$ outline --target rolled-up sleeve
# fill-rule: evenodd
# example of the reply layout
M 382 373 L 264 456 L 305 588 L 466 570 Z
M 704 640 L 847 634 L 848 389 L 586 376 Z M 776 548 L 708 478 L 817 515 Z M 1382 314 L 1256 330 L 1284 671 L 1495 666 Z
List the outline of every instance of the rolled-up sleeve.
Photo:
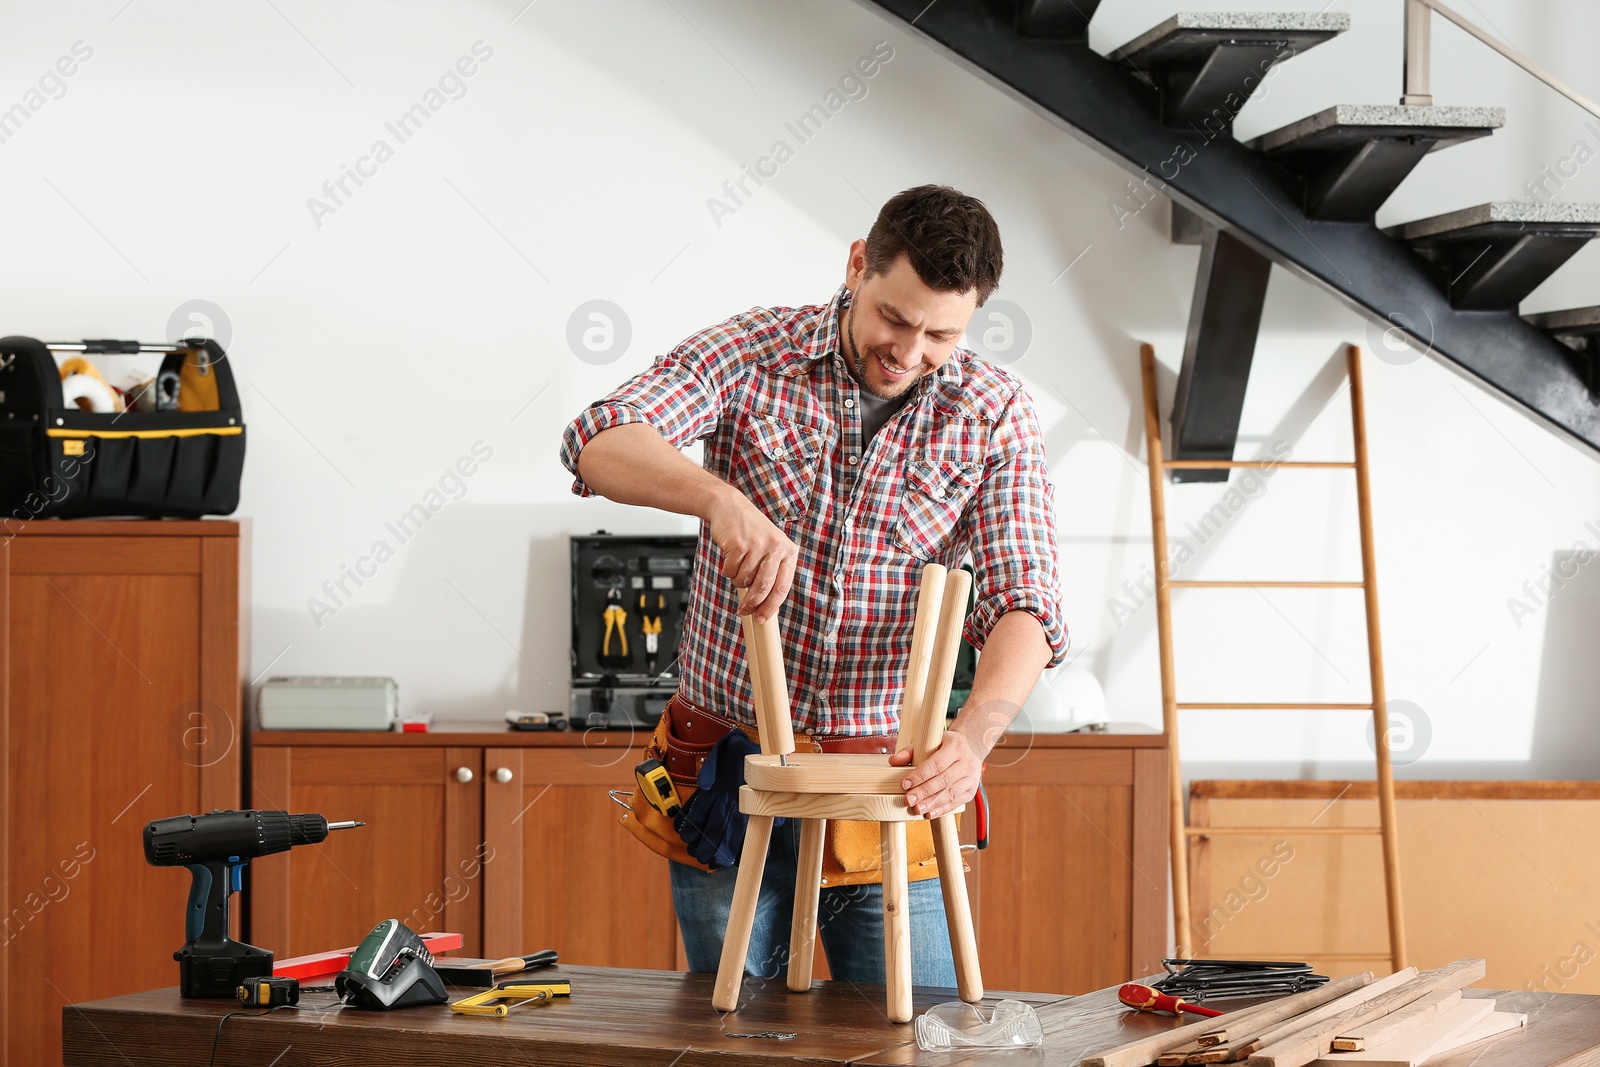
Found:
M 672 446 L 682 449 L 713 434 L 720 422 L 730 392 L 749 366 L 732 321 L 691 336 L 671 352 L 657 358 L 651 366 L 584 410 L 563 432 L 560 460 L 574 477 L 572 493 L 586 497 L 595 495 L 577 472 L 580 452 L 595 435 L 614 426 L 640 422 L 651 424 Z
M 963 631 L 972 647 L 981 650 L 998 620 L 1010 611 L 1026 611 L 1039 621 L 1051 651 L 1050 668 L 1063 663 L 1070 639 L 1062 610 L 1053 486 L 1049 477 L 1040 430 L 1030 395 L 1019 388 L 991 435 L 989 454 L 969 526 L 977 600 Z

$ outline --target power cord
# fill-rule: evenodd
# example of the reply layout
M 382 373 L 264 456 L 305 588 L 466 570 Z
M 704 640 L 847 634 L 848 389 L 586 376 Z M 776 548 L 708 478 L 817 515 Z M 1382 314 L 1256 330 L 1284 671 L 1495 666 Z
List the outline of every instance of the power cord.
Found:
M 225 1014 L 219 1021 L 214 1037 L 209 1063 L 209 1067 L 215 1067 L 216 1055 L 224 1024 L 230 1019 L 236 1016 L 249 1016 L 260 1017 L 268 1015 L 284 1008 L 294 1007 L 295 1005 L 281 1004 L 260 1012 L 235 1011 Z

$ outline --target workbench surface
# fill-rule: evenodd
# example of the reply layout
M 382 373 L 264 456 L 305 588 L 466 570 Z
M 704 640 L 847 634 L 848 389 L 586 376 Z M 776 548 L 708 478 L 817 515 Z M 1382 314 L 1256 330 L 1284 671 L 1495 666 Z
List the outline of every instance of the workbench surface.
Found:
M 782 980 L 745 979 L 745 1008 L 723 1017 L 709 1008 L 714 975 L 564 966 L 537 972 L 571 980 L 572 999 L 516 1011 L 505 1019 L 453 1015 L 445 1005 L 378 1014 L 340 1008 L 331 994 L 305 993 L 298 1008 L 281 1009 L 266 1019 L 237 1017 L 224 1024 L 215 1062 L 218 1066 L 382 1063 L 389 1067 L 428 1064 L 495 1067 L 511 1064 L 589 1065 L 643 1063 L 732 1067 L 781 1063 L 957 1066 L 979 1062 L 981 1057 L 923 1053 L 916 1048 L 912 1026 L 891 1024 L 882 1013 L 883 987 L 818 981 L 809 994 L 789 994 Z M 62 1014 L 65 1067 L 190 1065 L 208 1062 L 219 1019 L 238 1004 L 220 1000 L 182 1000 L 175 987 L 65 1007 Z M 1600 997 L 1468 990 L 1468 996 L 1495 996 L 1502 1009 L 1529 1013 L 1528 1028 L 1432 1062 L 1440 1067 L 1570 1067 L 1600 1064 Z M 1027 1001 L 1038 1010 L 1047 1037 L 1042 1051 L 1004 1054 L 1007 1063 L 1072 1067 L 1085 1055 L 1175 1024 L 1172 1019 L 1130 1012 L 1117 1003 L 1114 988 L 1073 998 L 1035 994 L 991 994 L 988 1004 L 1006 995 Z M 917 989 L 915 1012 L 955 997 L 952 990 Z M 793 1039 L 733 1038 L 728 1033 L 794 1032 Z

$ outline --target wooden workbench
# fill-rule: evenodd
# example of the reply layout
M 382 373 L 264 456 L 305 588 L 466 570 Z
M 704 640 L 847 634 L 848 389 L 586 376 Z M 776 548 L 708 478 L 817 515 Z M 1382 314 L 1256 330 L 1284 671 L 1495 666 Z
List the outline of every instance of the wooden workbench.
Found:
M 505 1019 L 453 1015 L 444 1005 L 379 1014 L 339 1008 L 331 994 L 304 994 L 299 1008 L 281 1009 L 268 1018 L 233 1018 L 223 1028 L 215 1062 L 220 1067 L 251 1067 L 382 1063 L 389 1067 L 447 1063 L 461 1067 L 502 1067 L 505 1063 L 583 1065 L 642 1063 L 735 1067 L 783 1063 L 899 1065 L 976 1065 L 980 1057 L 922 1053 L 916 1048 L 912 1025 L 892 1025 L 881 1012 L 882 988 L 819 981 L 809 995 L 789 994 L 782 981 L 745 980 L 746 1008 L 724 1017 L 710 1009 L 712 975 L 565 966 L 539 972 L 571 979 L 572 999 L 520 1010 Z M 65 1067 L 184 1067 L 207 1062 L 220 1019 L 238 1004 L 219 1000 L 183 1000 L 169 988 L 65 1007 L 62 1022 Z M 1468 990 L 1468 996 L 1496 996 L 1503 1009 L 1528 1012 L 1528 1028 L 1432 1062 L 1439 1067 L 1578 1067 L 1600 1064 L 1600 997 Z M 1003 994 L 1035 1005 L 1046 1034 L 1043 1052 L 1023 1055 L 1030 1067 L 1072 1067 L 1084 1055 L 1175 1024 L 1171 1019 L 1130 1012 L 1117 1003 L 1114 987 L 1074 998 L 1039 994 Z M 919 989 L 914 1000 L 917 1013 L 955 996 L 951 990 Z M 793 1032 L 793 1039 L 733 1038 L 728 1033 Z

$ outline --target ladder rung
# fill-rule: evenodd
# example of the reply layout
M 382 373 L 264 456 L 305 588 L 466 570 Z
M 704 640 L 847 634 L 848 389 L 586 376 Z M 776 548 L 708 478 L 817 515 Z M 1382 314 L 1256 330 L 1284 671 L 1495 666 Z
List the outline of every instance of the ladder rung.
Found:
M 1238 580 L 1173 580 L 1168 582 L 1169 586 L 1175 588 L 1341 588 L 1364 589 L 1366 583 L 1357 581 L 1260 581 Z
M 1352 469 L 1357 465 L 1352 461 L 1255 461 L 1215 460 L 1163 460 L 1160 466 L 1165 469 L 1205 469 L 1266 468 L 1330 469 Z
M 1184 832 L 1190 836 L 1243 835 L 1299 835 L 1330 836 L 1381 835 L 1382 827 L 1321 827 L 1299 826 L 1260 827 L 1246 826 L 1194 827 L 1184 827 Z
M 1373 705 L 1368 703 L 1218 703 L 1177 703 L 1173 706 L 1179 710 L 1371 710 Z

